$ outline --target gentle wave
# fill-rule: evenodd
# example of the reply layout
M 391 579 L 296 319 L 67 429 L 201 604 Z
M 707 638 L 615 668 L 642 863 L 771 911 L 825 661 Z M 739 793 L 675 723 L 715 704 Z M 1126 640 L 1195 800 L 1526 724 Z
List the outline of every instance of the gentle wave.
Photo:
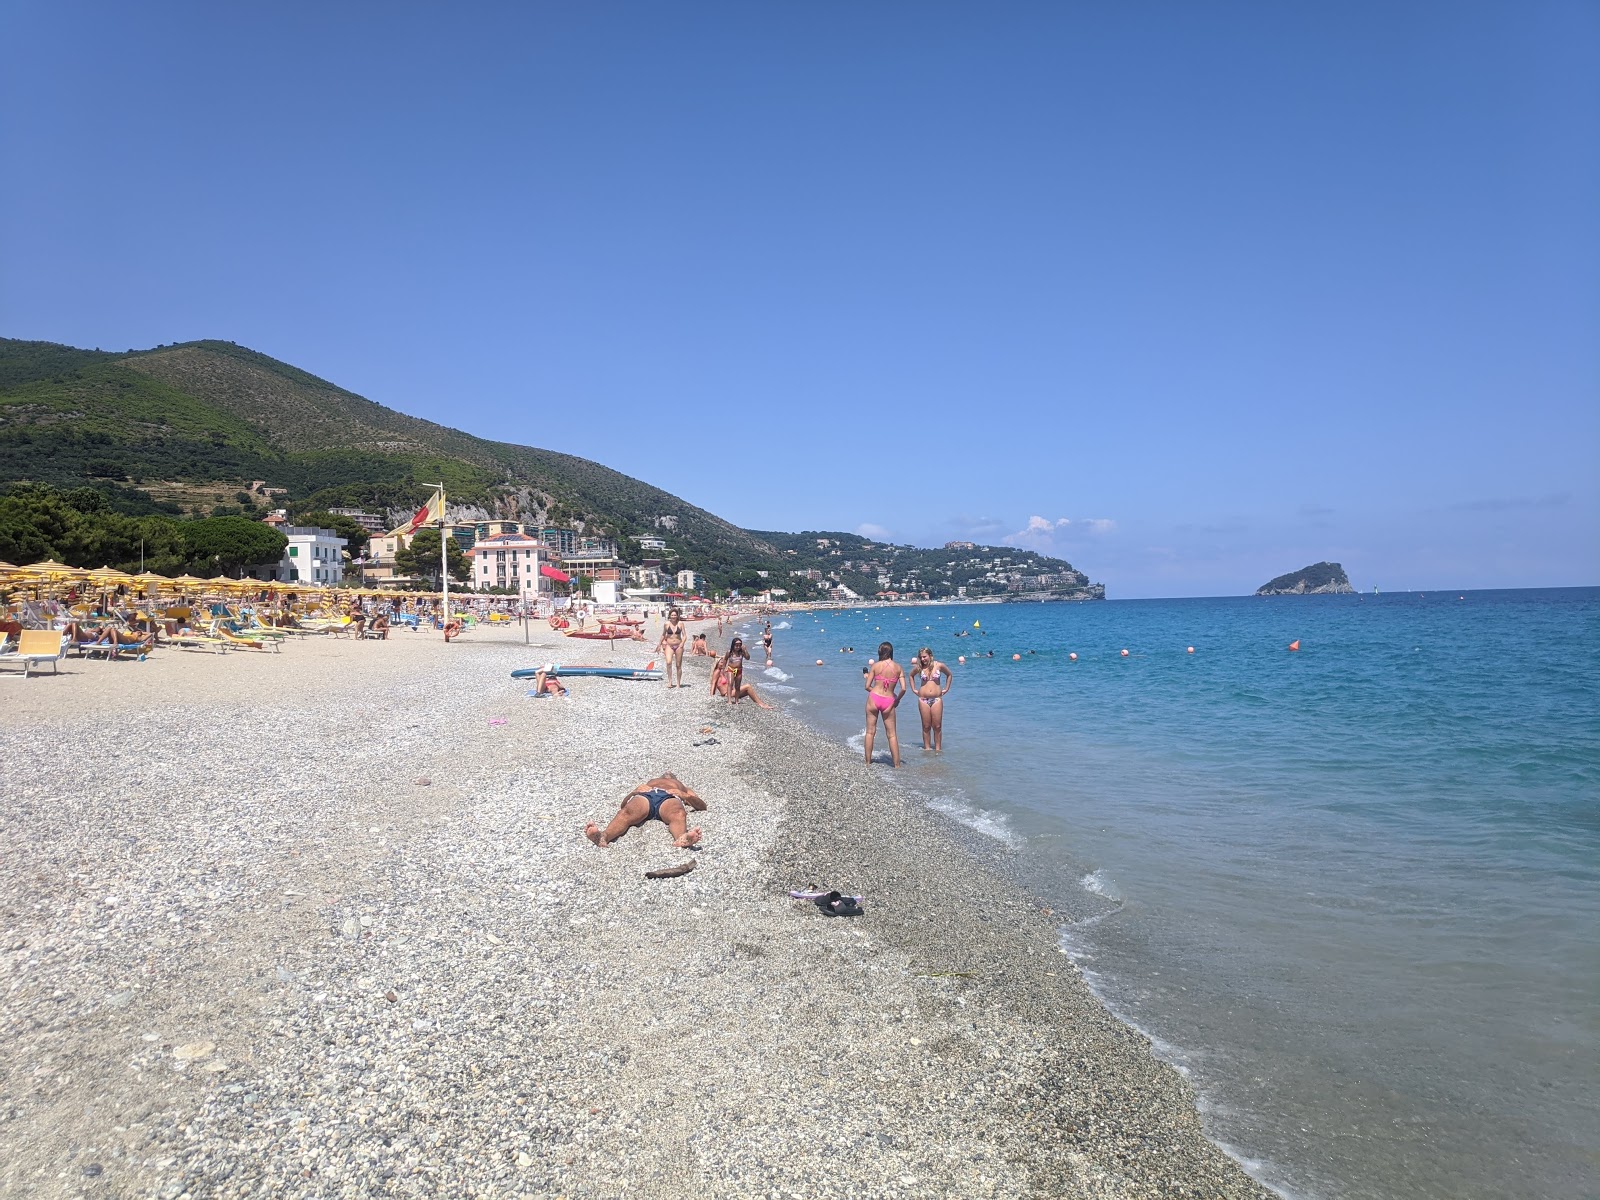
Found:
M 763 674 L 767 677 L 783 682 L 787 682 L 792 678 L 791 674 L 787 673 L 775 666 L 764 669 Z
M 1121 902 L 1124 898 L 1119 890 L 1103 869 L 1098 869 L 1083 876 L 1080 880 L 1080 884 L 1086 891 L 1113 901 Z
M 938 797 L 926 801 L 928 807 L 973 830 L 1013 848 L 1018 848 L 1025 844 L 1025 839 L 1018 835 L 1004 815 L 993 811 L 975 807 L 955 799 L 944 797 Z

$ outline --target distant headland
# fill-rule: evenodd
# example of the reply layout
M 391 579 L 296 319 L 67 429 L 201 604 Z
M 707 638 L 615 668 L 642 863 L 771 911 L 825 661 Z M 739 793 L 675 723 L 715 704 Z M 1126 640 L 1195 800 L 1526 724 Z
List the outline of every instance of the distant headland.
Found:
M 1310 565 L 1299 570 L 1276 577 L 1257 589 L 1256 596 L 1328 594 L 1352 594 L 1354 590 L 1341 564 L 1325 561 Z

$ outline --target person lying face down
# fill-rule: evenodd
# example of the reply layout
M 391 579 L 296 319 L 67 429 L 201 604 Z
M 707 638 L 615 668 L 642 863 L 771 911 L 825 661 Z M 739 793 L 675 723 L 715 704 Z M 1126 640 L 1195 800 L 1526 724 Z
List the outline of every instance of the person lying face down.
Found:
M 687 810 L 706 811 L 707 805 L 697 794 L 670 772 L 645 781 L 624 797 L 618 813 L 603 831 L 594 821 L 586 825 L 584 833 L 597 847 L 606 848 L 631 830 L 653 819 L 665 823 L 676 847 L 687 848 L 698 846 L 702 837 L 701 829 L 687 829 Z

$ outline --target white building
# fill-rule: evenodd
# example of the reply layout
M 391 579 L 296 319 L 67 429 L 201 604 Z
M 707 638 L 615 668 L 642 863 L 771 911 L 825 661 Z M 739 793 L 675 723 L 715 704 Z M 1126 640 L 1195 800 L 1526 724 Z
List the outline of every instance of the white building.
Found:
M 638 538 L 638 543 L 642 551 L 651 552 L 666 551 L 666 540 L 658 536 L 645 535 Z
M 471 583 L 476 589 L 511 588 L 527 603 L 535 603 L 539 596 L 550 594 L 552 583 L 568 583 L 571 579 L 551 561 L 555 556 L 548 546 L 537 539 L 521 533 L 502 533 L 482 539 L 464 553 L 473 560 Z
M 341 583 L 343 578 L 343 551 L 347 541 L 328 529 L 277 524 L 276 528 L 288 538 L 283 556 L 277 564 L 251 569 L 251 577 L 278 582 L 301 582 L 329 586 Z
M 677 571 L 676 580 L 679 590 L 693 594 L 698 593 L 704 583 L 704 579 L 694 571 L 689 569 Z

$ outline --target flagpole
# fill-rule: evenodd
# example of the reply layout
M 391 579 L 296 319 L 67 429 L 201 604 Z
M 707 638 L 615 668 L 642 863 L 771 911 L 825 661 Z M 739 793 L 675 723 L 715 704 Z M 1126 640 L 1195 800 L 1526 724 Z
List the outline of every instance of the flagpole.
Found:
M 450 617 L 449 603 L 447 537 L 445 511 L 444 483 L 437 484 L 439 505 L 439 527 L 441 535 L 441 573 L 443 614 L 444 624 L 448 628 Z

